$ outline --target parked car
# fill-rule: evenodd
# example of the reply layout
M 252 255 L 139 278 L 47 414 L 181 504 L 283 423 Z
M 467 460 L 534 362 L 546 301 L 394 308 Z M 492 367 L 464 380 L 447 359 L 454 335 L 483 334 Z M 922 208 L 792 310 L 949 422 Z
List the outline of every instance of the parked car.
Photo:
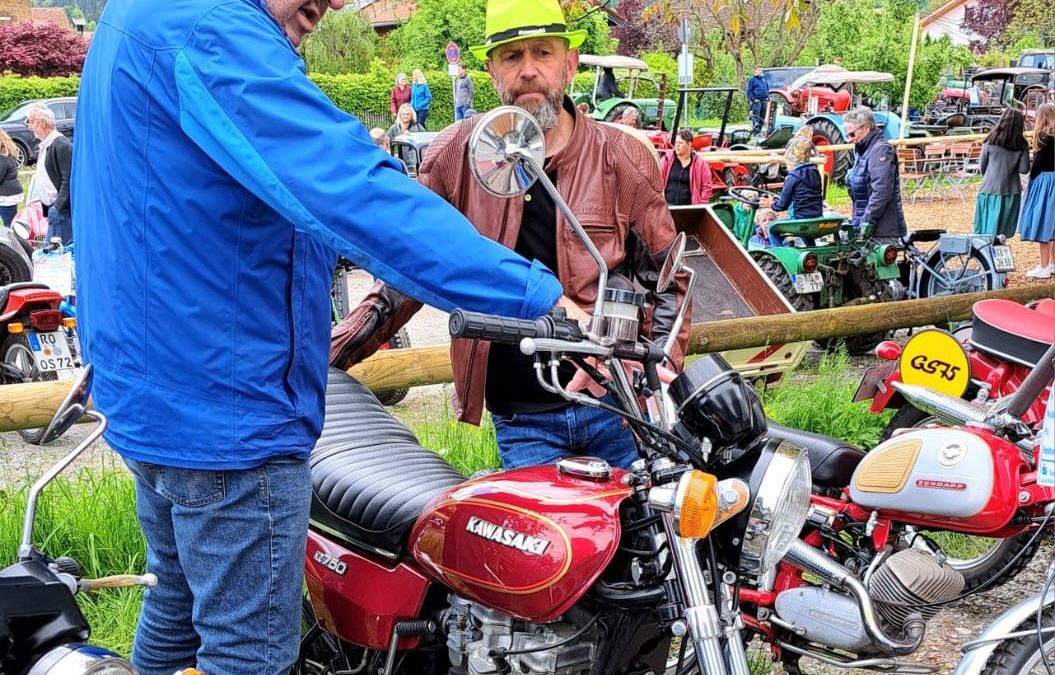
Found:
M 412 132 L 398 135 L 391 141 L 391 153 L 396 157 L 402 160 L 407 168 L 408 174 L 412 177 L 416 177 L 420 165 L 424 160 L 426 150 L 439 132 Z
M 0 128 L 12 138 L 19 152 L 19 164 L 23 166 L 35 162 L 38 154 L 38 141 L 26 125 L 26 117 L 30 107 L 36 103 L 44 103 L 53 111 L 56 121 L 56 129 L 69 138 L 73 138 L 77 99 L 73 97 L 40 99 L 23 102 L 0 115 Z

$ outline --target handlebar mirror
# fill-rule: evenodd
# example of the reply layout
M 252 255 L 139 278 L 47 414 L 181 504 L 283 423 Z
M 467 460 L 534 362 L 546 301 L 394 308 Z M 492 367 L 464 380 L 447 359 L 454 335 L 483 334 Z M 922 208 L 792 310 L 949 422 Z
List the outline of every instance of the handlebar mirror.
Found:
M 522 109 L 512 106 L 502 106 L 487 113 L 475 127 L 469 141 L 468 149 L 469 163 L 474 177 L 485 191 L 497 197 L 508 198 L 527 192 L 537 177 L 523 165 L 519 158 L 525 155 L 532 157 L 538 166 L 542 166 L 545 158 L 544 136 L 540 125 L 534 117 Z
M 14 234 L 21 239 L 28 241 L 30 238 L 31 232 L 28 224 L 21 220 L 14 220 L 12 223 L 11 228 Z
M 659 275 L 657 286 L 657 292 L 662 293 L 666 291 L 674 281 L 675 275 L 680 269 L 682 265 L 684 257 L 686 244 L 686 236 L 684 232 L 679 232 L 671 245 Z
M 93 374 L 91 364 L 85 366 L 80 376 L 75 382 L 46 428 L 41 439 L 41 445 L 47 445 L 61 436 L 82 417 L 87 407 L 90 394 Z

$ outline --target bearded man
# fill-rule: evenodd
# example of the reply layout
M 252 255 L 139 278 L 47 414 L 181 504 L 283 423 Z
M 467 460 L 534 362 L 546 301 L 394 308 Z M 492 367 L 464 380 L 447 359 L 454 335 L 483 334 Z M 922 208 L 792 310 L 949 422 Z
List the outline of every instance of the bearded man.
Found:
M 568 31 L 558 0 L 488 0 L 485 44 L 470 49 L 484 63 L 503 104 L 520 107 L 535 116 L 544 131 L 546 151 L 545 170 L 604 258 L 611 273 L 631 277 L 650 294 L 647 338 L 665 340 L 687 286 L 685 278 L 662 294 L 654 292 L 660 266 L 676 234 L 665 200 L 657 161 L 644 144 L 615 126 L 601 125 L 579 112 L 563 91 L 578 67 L 578 48 L 586 31 Z M 501 460 L 505 468 L 548 463 L 567 455 L 591 455 L 623 468 L 638 458 L 633 436 L 622 418 L 594 407 L 575 404 L 539 386 L 531 359 L 514 346 L 456 339 L 451 346 L 457 413 L 460 420 L 479 425 L 485 401 L 494 422 Z M 489 195 L 473 180 L 468 161 L 468 140 L 480 117 L 449 126 L 432 144 L 417 178 L 464 213 L 482 234 L 555 271 L 569 297 L 587 311 L 595 301 L 598 268 L 538 181 L 522 196 L 506 200 Z M 334 331 L 330 363 L 344 369 L 361 360 L 387 341 L 421 306 L 419 302 L 381 284 Z M 674 365 L 680 367 L 690 327 L 686 320 L 676 342 Z M 569 365 L 561 373 L 562 384 L 569 385 L 576 373 Z

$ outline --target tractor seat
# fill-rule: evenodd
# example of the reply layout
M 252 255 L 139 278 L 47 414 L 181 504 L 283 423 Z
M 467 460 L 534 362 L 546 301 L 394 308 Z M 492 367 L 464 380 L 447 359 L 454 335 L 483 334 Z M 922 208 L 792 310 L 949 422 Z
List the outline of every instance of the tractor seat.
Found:
M 975 303 L 972 309 L 974 318 L 970 340 L 972 346 L 982 351 L 1031 367 L 1035 366 L 1044 353 L 1055 341 L 1055 301 L 1043 301 L 1034 309 L 1009 300 L 991 299 Z
M 311 520 L 316 524 L 355 543 L 364 544 L 396 557 L 403 553 L 411 527 L 430 501 L 451 487 L 465 481 L 464 477 L 435 453 L 422 447 L 412 432 L 385 410 L 368 388 L 343 371 L 330 369 L 326 395 L 324 428 L 309 459 L 312 483 Z
M 853 472 L 865 455 L 863 451 L 853 445 L 837 439 L 784 426 L 767 419 L 768 437 L 782 439 L 806 449 L 809 457 L 814 486 L 826 488 L 842 488 L 849 485 Z

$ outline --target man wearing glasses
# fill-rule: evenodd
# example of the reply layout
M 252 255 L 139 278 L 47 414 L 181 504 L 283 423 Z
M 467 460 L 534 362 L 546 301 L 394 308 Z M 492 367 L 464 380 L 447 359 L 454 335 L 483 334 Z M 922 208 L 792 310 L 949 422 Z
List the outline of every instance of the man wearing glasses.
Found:
M 853 203 L 852 224 L 856 231 L 867 225 L 871 227 L 872 239 L 884 243 L 898 243 L 908 231 L 902 207 L 897 155 L 895 149 L 884 139 L 882 130 L 877 129 L 871 109 L 861 107 L 844 115 L 844 129 L 848 139 L 855 144 L 857 159 L 848 176 L 848 191 Z
M 55 114 L 44 104 L 35 104 L 29 109 L 26 119 L 26 125 L 40 143 L 36 171 L 33 177 L 29 200 L 38 200 L 47 208 L 48 226 L 47 237 L 49 241 L 54 237 L 60 238 L 63 244 L 70 244 L 73 239 L 71 215 L 70 184 L 72 157 L 72 145 L 70 140 L 56 130 Z

